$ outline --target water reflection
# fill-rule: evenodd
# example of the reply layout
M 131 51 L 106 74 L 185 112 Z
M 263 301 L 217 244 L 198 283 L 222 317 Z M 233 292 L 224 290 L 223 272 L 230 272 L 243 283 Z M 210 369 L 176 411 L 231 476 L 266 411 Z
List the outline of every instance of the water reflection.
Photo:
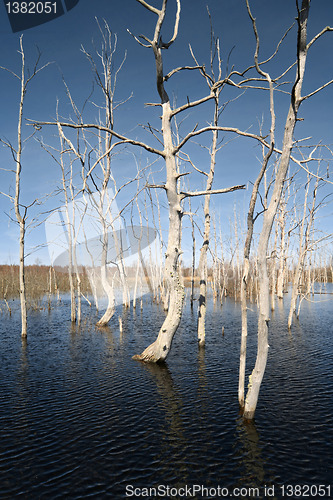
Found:
M 207 395 L 207 379 L 206 374 L 205 353 L 205 346 L 203 346 L 198 349 L 198 386 L 199 384 L 198 391 L 198 396 L 200 397 L 200 401 L 203 396 Z
M 209 422 L 209 416 L 211 404 L 211 397 L 208 386 L 207 377 L 207 371 L 205 358 L 206 354 L 204 345 L 198 349 L 197 365 L 198 373 L 198 377 L 197 382 L 198 386 L 196 400 L 196 420 L 203 444 L 203 454 L 209 454 L 210 443 L 214 440 L 215 436 L 212 435 L 211 426 L 206 424 Z
M 248 489 L 253 488 L 257 489 L 260 499 L 267 498 L 264 494 L 265 488 L 270 488 L 274 483 L 274 479 L 267 478 L 266 462 L 264 449 L 262 441 L 260 438 L 255 422 L 251 421 L 246 421 L 241 417 L 239 417 L 236 422 L 236 438 L 239 445 L 237 458 L 239 462 L 240 472 L 240 484 Z M 246 500 L 253 500 L 253 495 L 249 496 L 242 496 Z M 268 496 L 274 500 L 278 497 L 272 496 Z
M 24 405 L 26 404 L 26 398 L 29 394 L 29 372 L 28 349 L 28 342 L 27 338 L 21 338 L 21 350 L 20 363 L 18 366 L 18 375 L 17 380 L 19 388 L 20 398 L 21 403 Z
M 245 421 L 243 417 L 239 417 L 236 424 L 237 437 L 241 445 L 240 463 L 244 470 L 242 474 L 242 481 L 247 484 L 256 485 L 262 483 L 265 475 L 264 468 L 264 462 L 262 456 L 262 452 L 259 435 L 255 423 L 250 421 Z
M 226 336 L 221 338 L 221 317 L 209 310 L 206 348 L 197 350 L 195 313 L 186 312 L 167 365 L 144 365 L 132 362 L 131 355 L 147 345 L 164 316 L 163 308 L 147 302 L 143 311 L 123 311 L 123 336 L 119 332 L 117 315 L 107 328 L 95 328 L 96 317 L 88 310 L 80 329 L 70 327 L 70 302 L 53 309 L 51 315 L 42 311 L 30 317 L 30 334 L 27 340 L 21 340 L 18 320 L 15 324 L 15 318 L 4 318 L 0 347 L 0 452 L 1 498 L 15 498 L 19 495 L 25 498 L 124 498 L 125 484 L 143 487 L 164 484 L 175 486 L 198 484 L 215 487 L 258 487 L 262 496 L 265 485 L 294 484 L 304 481 L 319 484 L 329 484 L 331 467 L 332 419 L 332 317 L 326 303 L 313 304 L 313 314 L 302 308 L 300 326 L 295 325 L 290 336 L 286 327 L 287 299 L 285 309 L 277 305 L 270 329 L 271 351 L 254 423 L 245 424 L 237 415 L 239 306 L 232 301 L 225 300 L 223 314 Z M 253 360 L 256 345 L 249 338 L 249 352 Z M 253 326 L 257 317 L 254 311 L 248 315 Z
M 158 456 L 159 466 L 159 475 L 165 482 L 167 479 L 175 481 L 175 485 L 181 486 L 187 483 L 189 479 L 189 467 L 187 459 L 188 443 L 185 433 L 183 407 L 182 397 L 176 387 L 169 369 L 165 363 L 155 364 L 149 363 L 143 365 L 144 369 L 148 372 L 155 384 L 160 397 L 157 401 L 158 405 L 163 412 L 165 423 L 161 425 L 162 441 L 160 445 L 160 452 Z M 177 477 L 170 477 L 170 472 L 177 470 Z

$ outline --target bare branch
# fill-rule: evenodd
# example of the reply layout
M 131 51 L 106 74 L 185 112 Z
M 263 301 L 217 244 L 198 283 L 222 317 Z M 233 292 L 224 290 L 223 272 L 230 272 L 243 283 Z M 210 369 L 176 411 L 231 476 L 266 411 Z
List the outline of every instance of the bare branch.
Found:
M 31 125 L 40 127 L 46 125 L 57 125 L 63 127 L 78 129 L 94 129 L 107 132 L 111 135 L 119 139 L 124 143 L 135 145 L 141 147 L 151 153 L 164 157 L 164 152 L 150 146 L 140 141 L 137 141 L 133 139 L 130 139 L 104 126 L 96 124 L 78 124 L 66 122 L 41 122 L 32 120 L 28 120 L 33 123 Z
M 325 88 L 333 83 L 333 79 L 331 80 L 325 84 L 318 88 L 316 90 L 305 96 L 301 97 L 300 101 L 302 102 L 303 101 L 311 97 Z
M 175 177 L 178 179 L 182 177 L 186 176 L 190 174 L 190 172 L 185 172 L 181 173 L 177 173 Z
M 189 102 L 175 109 L 171 112 L 171 115 L 172 117 L 181 112 L 185 110 L 199 105 L 212 99 L 214 99 L 214 95 L 212 92 L 211 94 L 203 98 L 196 100 L 198 101 Z
M 154 7 L 149 4 L 144 0 L 136 0 L 147 9 L 152 12 L 158 15 L 162 14 L 160 13 L 162 12 L 158 9 Z
M 174 27 L 174 32 L 172 37 L 166 45 L 166 49 L 167 48 L 176 40 L 178 33 L 179 24 L 180 18 L 181 4 L 180 0 L 176 0 L 177 2 L 177 9 L 175 22 Z
M 140 38 L 143 38 L 146 42 L 147 40 L 148 44 L 145 44 L 140 41 L 138 37 L 133 34 L 128 28 L 127 31 L 136 41 L 138 43 L 142 46 L 146 48 L 151 48 L 152 44 L 152 43 L 148 38 L 143 36 L 144 35 L 140 35 Z
M 15 170 L 13 169 L 0 168 L 1 171 L 10 172 L 11 173 L 15 173 Z
M 323 178 L 323 177 L 316 174 L 308 169 L 304 164 L 310 161 L 317 161 L 320 159 L 316 159 L 314 158 L 300 161 L 295 158 L 291 156 L 291 160 L 303 169 L 308 174 L 317 179 L 321 180 L 326 183 L 331 184 L 333 184 L 332 180 L 331 182 L 328 178 Z
M 242 131 L 237 128 L 232 127 L 214 126 L 208 126 L 198 130 L 190 132 L 178 145 L 173 152 L 177 153 L 191 138 L 206 132 L 215 130 L 235 133 L 241 136 L 252 138 L 256 140 L 265 146 L 269 148 L 270 146 L 264 139 L 264 138 L 255 134 L 250 134 L 252 133 Z
M 13 202 L 14 202 L 14 197 L 8 194 L 1 191 L 0 190 L 0 194 L 8 198 Z
M 205 68 L 202 66 L 199 65 L 195 66 L 184 66 L 176 68 L 171 71 L 166 75 L 164 77 L 164 81 L 166 81 L 172 76 L 178 72 L 184 70 L 202 70 Z
M 282 74 L 274 79 L 274 82 L 278 82 L 278 80 L 285 76 L 297 63 L 297 61 L 296 61 L 290 65 Z
M 147 187 L 149 189 L 153 188 L 152 189 L 158 188 L 159 189 L 164 189 L 165 191 L 166 187 L 166 186 L 162 184 L 163 185 L 156 185 L 154 184 L 150 185 L 152 184 L 148 184 L 144 187 Z
M 314 43 L 325 33 L 329 31 L 333 31 L 333 28 L 329 26 L 326 26 L 323 30 L 316 35 L 307 45 L 307 50 L 311 47 L 313 43 Z
M 0 69 L 1 69 L 8 72 L 18 79 L 20 80 L 20 78 L 16 73 L 9 69 L 5 67 L 1 66 L 0 65 Z
M 192 161 L 190 157 L 187 153 L 182 152 L 182 154 L 186 156 L 186 158 L 181 159 L 186 162 L 190 163 L 190 164 L 194 169 L 195 170 L 199 173 L 208 177 L 209 174 L 206 172 L 201 170 L 197 167 L 195 165 Z
M 214 194 L 220 194 L 225 193 L 232 192 L 236 190 L 245 189 L 246 185 L 237 185 L 229 188 L 210 190 L 189 192 L 185 192 L 181 191 L 180 194 L 181 198 L 183 199 L 187 197 L 202 196 Z
M 294 27 L 295 23 L 295 21 L 286 31 L 282 37 L 279 41 L 276 48 L 275 52 L 267 59 L 259 63 L 261 65 L 265 64 L 272 60 L 278 52 L 280 46 L 287 35 L 292 28 Z
M 151 106 L 153 107 L 160 106 L 161 108 L 162 104 L 160 103 L 145 103 L 145 106 Z

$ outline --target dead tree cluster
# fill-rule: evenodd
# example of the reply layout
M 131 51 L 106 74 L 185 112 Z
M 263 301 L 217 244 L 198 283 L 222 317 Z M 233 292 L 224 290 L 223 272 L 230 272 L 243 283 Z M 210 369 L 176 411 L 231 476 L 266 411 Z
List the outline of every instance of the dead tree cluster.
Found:
M 81 297 L 85 298 L 82 279 L 82 253 L 86 259 L 85 263 L 97 309 L 100 289 L 107 299 L 106 309 L 96 325 L 106 326 L 115 314 L 116 289 L 121 289 L 123 307 L 135 306 L 144 282 L 155 300 L 163 302 L 166 315 L 155 341 L 133 359 L 148 362 L 160 362 L 166 359 L 181 320 L 185 297 L 184 274 L 182 270 L 182 243 L 184 220 L 189 220 L 193 244 L 192 268 L 189 274 L 192 306 L 196 293 L 196 279 L 198 285 L 197 304 L 198 345 L 204 347 L 206 340 L 205 323 L 209 283 L 216 301 L 228 295 L 240 300 L 242 320 L 239 385 L 239 403 L 246 419 L 253 419 L 268 357 L 270 312 L 291 285 L 291 301 L 288 325 L 290 329 L 295 314 L 299 314 L 301 303 L 314 289 L 315 280 L 329 281 L 332 275 L 332 257 L 316 252 L 330 237 L 316 232 L 316 218 L 319 210 L 329 199 L 319 197 L 321 187 L 332 181 L 322 171 L 322 152 L 331 150 L 294 139 L 301 104 L 329 86 L 333 79 L 304 95 L 302 91 L 308 53 L 314 44 L 333 28 L 325 27 L 309 41 L 307 36 L 310 0 L 296 0 L 296 23 L 286 30 L 270 56 L 262 60 L 259 29 L 249 0 L 243 0 L 253 34 L 253 59 L 247 67 L 238 69 L 223 62 L 220 40 L 215 35 L 210 12 L 210 52 L 208 65 L 201 63 L 190 45 L 191 65 L 185 64 L 166 72 L 164 68 L 165 52 L 172 53 L 179 32 L 182 0 L 174 0 L 176 8 L 169 38 L 165 36 L 168 0 L 160 0 L 158 7 L 144 0 L 136 0 L 151 18 L 151 34 L 129 34 L 143 49 L 152 52 L 155 64 L 153 71 L 158 102 L 146 103 L 160 119 L 160 127 L 144 126 L 151 135 L 151 141 L 144 141 L 119 132 L 117 118 L 123 104 L 133 97 L 120 101 L 116 99 L 117 84 L 126 61 L 126 54 L 119 60 L 117 56 L 117 39 L 106 22 L 100 27 L 101 47 L 92 51 L 82 48 L 91 68 L 96 90 L 87 100 L 98 110 L 96 121 L 85 120 L 85 105 L 79 110 L 72 92 L 65 83 L 65 89 L 72 111 L 72 119 L 63 118 L 57 102 L 55 121 L 32 120 L 36 132 L 52 129 L 58 135 L 58 143 L 47 143 L 40 139 L 41 145 L 58 165 L 60 178 L 58 194 L 63 205 L 57 216 L 63 219 L 62 230 L 68 244 L 64 259 L 67 268 L 71 300 L 71 321 L 81 322 Z M 231 225 L 232 241 L 229 248 L 217 217 L 212 215 L 212 197 L 245 189 L 247 178 L 232 186 L 213 186 L 216 169 L 233 168 L 216 161 L 220 151 L 233 137 L 261 150 L 257 177 L 249 189 L 249 204 L 244 228 L 236 215 Z M 27 78 L 22 38 L 20 46 L 22 75 L 11 72 L 21 83 L 17 145 L 5 144 L 10 148 L 15 164 L 15 195 L 4 194 L 12 201 L 20 233 L 20 293 L 23 337 L 27 334 L 24 262 L 27 209 L 20 201 L 22 158 L 22 131 L 23 105 L 28 83 L 40 70 L 37 63 L 33 75 Z M 225 124 L 223 112 L 234 100 L 247 98 L 252 92 L 261 93 L 263 105 L 269 110 L 269 121 L 260 124 L 258 133 Z M 258 331 L 257 358 L 245 392 L 248 300 L 256 301 L 258 310 Z M 194 100 L 188 98 L 179 104 L 170 98 L 173 80 L 180 74 L 192 77 L 194 72 L 202 83 L 202 96 Z M 130 178 L 119 181 L 114 175 L 112 167 L 116 157 L 133 154 L 135 169 Z M 284 42 L 295 33 L 295 59 L 288 67 L 280 68 L 275 61 Z M 191 155 L 189 145 L 206 137 L 207 166 L 198 166 Z M 287 95 L 286 120 L 278 131 L 276 118 L 277 96 Z M 201 121 L 184 132 L 186 113 L 198 110 Z M 168 209 L 168 232 L 164 243 L 161 219 L 162 204 L 166 202 Z M 124 229 L 124 221 L 129 228 L 136 257 L 130 260 Z M 154 164 L 163 167 L 163 181 L 155 183 Z M 204 181 L 204 189 L 191 188 L 192 179 L 199 175 Z M 139 166 L 136 154 L 139 150 L 147 155 L 146 166 Z M 197 198 L 202 200 L 202 225 L 198 207 L 194 208 Z M 234 98 L 224 99 L 224 91 L 235 91 Z M 303 194 L 302 209 L 295 209 L 295 199 L 299 200 Z M 197 269 L 195 245 L 198 241 L 200 250 Z M 300 188 L 300 179 L 305 176 L 305 184 Z M 98 245 L 98 259 L 94 245 Z M 280 146 L 277 137 L 283 137 Z

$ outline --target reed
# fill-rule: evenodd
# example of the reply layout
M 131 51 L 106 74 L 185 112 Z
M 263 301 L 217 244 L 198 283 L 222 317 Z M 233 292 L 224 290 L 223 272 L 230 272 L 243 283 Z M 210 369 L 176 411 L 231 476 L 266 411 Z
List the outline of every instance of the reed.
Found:
M 26 266 L 26 279 L 27 299 L 31 301 L 40 299 L 46 295 L 55 295 L 69 292 L 69 286 L 68 273 L 65 268 L 52 268 L 50 273 L 50 266 L 37 265 Z M 0 300 L 14 299 L 19 297 L 19 265 L 0 265 Z M 90 294 L 90 285 L 86 271 L 83 267 L 80 271 L 82 294 Z

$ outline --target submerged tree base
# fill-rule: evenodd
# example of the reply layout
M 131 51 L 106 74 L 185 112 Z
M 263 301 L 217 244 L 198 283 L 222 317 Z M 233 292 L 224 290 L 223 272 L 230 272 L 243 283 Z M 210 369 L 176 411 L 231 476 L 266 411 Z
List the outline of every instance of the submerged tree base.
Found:
M 253 422 L 255 414 L 255 410 L 251 411 L 249 411 L 245 412 L 244 410 L 242 417 L 243 415 L 243 420 L 246 422 Z
M 170 349 L 165 345 L 162 349 L 158 344 L 157 340 L 144 350 L 141 354 L 132 356 L 132 359 L 135 360 L 147 363 L 159 363 L 164 362 L 168 354 Z

